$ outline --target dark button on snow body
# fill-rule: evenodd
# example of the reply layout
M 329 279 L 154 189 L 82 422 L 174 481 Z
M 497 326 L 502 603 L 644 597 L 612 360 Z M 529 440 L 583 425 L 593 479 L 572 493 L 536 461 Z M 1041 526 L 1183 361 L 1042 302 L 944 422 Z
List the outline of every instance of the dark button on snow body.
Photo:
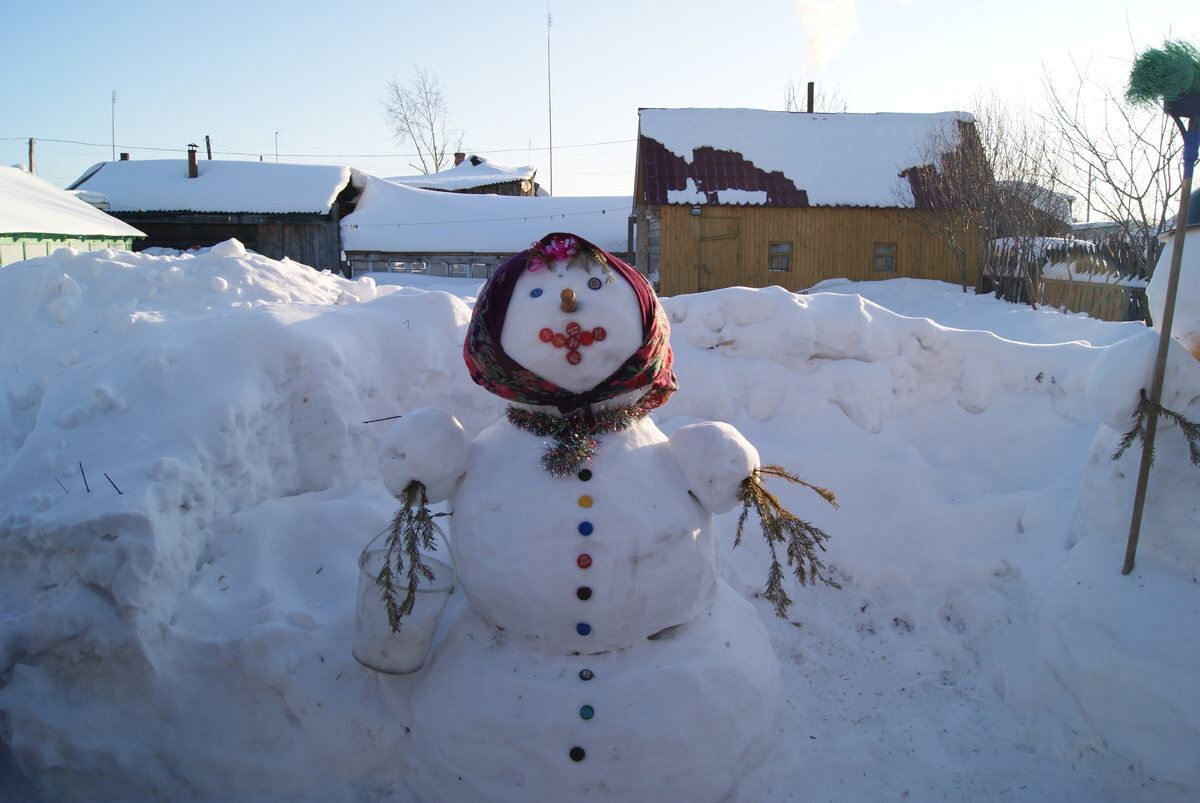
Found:
M 579 714 L 581 718 L 585 720 L 590 720 L 594 715 L 594 708 L 590 705 L 585 705 L 580 708 Z
M 579 524 L 578 529 L 579 533 L 584 536 L 590 535 L 594 530 L 592 523 L 588 521 L 584 521 Z
M 581 669 L 579 672 L 579 676 L 580 680 L 585 681 L 591 681 L 594 677 L 594 673 L 589 669 Z
M 592 588 L 584 586 L 586 587 L 579 587 L 576 592 L 578 599 L 586 601 L 592 596 Z
M 591 566 L 592 562 L 591 556 L 585 553 L 578 556 L 577 561 L 577 565 L 582 569 L 586 569 Z
M 592 629 L 591 626 L 585 623 L 579 623 L 576 627 L 577 633 L 581 636 L 585 636 L 589 635 Z
M 579 470 L 577 477 L 582 481 L 588 481 L 592 478 L 593 474 L 591 470 L 586 468 Z
M 570 759 L 576 762 L 580 762 L 584 760 L 586 754 L 583 748 L 577 746 L 571 748 L 569 752 Z

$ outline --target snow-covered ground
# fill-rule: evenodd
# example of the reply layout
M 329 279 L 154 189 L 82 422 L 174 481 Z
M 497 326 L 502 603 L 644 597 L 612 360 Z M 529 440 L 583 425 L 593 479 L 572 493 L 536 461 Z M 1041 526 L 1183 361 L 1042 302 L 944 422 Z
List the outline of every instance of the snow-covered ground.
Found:
M 391 275 L 352 281 L 248 253 L 233 241 L 198 254 L 59 253 L 0 269 L 0 787 L 6 800 L 412 800 L 405 784 L 409 677 L 380 677 L 351 657 L 358 553 L 389 519 L 394 503 L 378 480 L 375 450 L 389 423 L 366 423 L 428 405 L 450 410 L 473 435 L 502 413 L 503 403 L 470 382 L 460 356 L 477 281 Z M 844 588 L 788 589 L 797 602 L 786 622 L 755 598 L 781 662 L 787 697 L 774 753 L 737 794 L 740 802 L 884 800 L 1181 801 L 1200 798 L 1200 542 L 1200 476 L 1177 429 L 1162 426 L 1136 570 L 1120 575 L 1139 452 L 1110 461 L 1148 371 L 1155 335 L 1142 327 L 1010 305 L 939 283 L 909 280 L 855 283 L 834 280 L 804 294 L 737 288 L 666 300 L 680 390 L 654 417 L 665 432 L 704 418 L 736 424 L 764 456 L 837 493 L 841 508 L 829 508 L 803 489 L 771 486 L 791 508 L 832 534 L 826 561 Z M 734 588 L 752 597 L 765 576 L 765 548 L 754 538 L 730 550 L 736 513 L 721 517 L 726 572 Z M 1164 404 L 1200 420 L 1200 363 L 1176 348 Z M 495 728 L 486 711 L 462 711 Z

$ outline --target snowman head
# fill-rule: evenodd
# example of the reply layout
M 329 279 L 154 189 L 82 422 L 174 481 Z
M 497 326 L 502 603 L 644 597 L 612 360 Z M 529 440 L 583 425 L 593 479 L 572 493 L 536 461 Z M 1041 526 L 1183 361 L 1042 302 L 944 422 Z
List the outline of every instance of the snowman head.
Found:
M 660 405 L 675 388 L 669 342 L 669 326 L 649 283 L 630 266 L 575 235 L 551 233 L 501 267 L 490 280 L 477 300 L 463 355 L 474 380 L 497 395 L 522 403 L 554 406 L 567 413 L 631 391 L 649 389 Z

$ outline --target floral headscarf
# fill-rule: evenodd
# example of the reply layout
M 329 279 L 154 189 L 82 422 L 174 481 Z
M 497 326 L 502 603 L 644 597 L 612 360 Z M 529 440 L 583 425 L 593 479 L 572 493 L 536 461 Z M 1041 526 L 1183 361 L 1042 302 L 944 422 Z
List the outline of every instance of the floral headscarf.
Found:
M 672 370 L 673 356 L 669 341 L 669 323 L 653 289 L 645 278 L 632 267 L 576 235 L 552 232 L 503 264 L 489 280 L 476 302 L 464 346 L 464 359 L 473 381 L 506 400 L 527 404 L 556 407 L 565 415 L 637 389 L 650 388 L 640 402 L 654 408 L 666 402 L 677 386 Z M 598 259 L 629 282 L 636 294 L 641 312 L 643 335 L 642 345 L 624 364 L 593 388 L 582 393 L 574 393 L 560 387 L 518 364 L 501 348 L 501 333 L 515 284 L 523 270 L 534 270 L 577 254 Z

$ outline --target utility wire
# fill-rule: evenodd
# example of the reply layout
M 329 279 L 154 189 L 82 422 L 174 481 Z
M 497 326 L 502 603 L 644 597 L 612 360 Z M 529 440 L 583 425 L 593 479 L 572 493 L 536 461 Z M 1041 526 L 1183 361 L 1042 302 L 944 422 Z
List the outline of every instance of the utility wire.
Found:
M 349 159 L 372 158 L 416 158 L 417 154 L 392 153 L 380 154 L 291 153 L 280 153 L 279 156 L 289 158 L 332 158 Z M 98 143 L 67 139 L 32 137 L 39 142 L 70 144 L 108 148 L 112 143 Z M 554 149 L 595 147 L 609 145 L 634 143 L 634 139 L 619 140 L 569 145 L 555 145 Z M 478 148 L 474 151 L 478 153 L 504 153 L 534 150 L 544 151 L 551 150 L 549 146 L 526 147 L 517 148 L 493 149 Z M 180 147 L 170 148 L 121 144 L 117 147 L 143 151 L 178 152 L 185 150 Z M 214 154 L 229 156 L 248 156 L 257 157 L 264 154 L 259 151 L 222 151 L 214 150 Z M 0 141 L 27 141 L 30 137 L 0 137 Z

